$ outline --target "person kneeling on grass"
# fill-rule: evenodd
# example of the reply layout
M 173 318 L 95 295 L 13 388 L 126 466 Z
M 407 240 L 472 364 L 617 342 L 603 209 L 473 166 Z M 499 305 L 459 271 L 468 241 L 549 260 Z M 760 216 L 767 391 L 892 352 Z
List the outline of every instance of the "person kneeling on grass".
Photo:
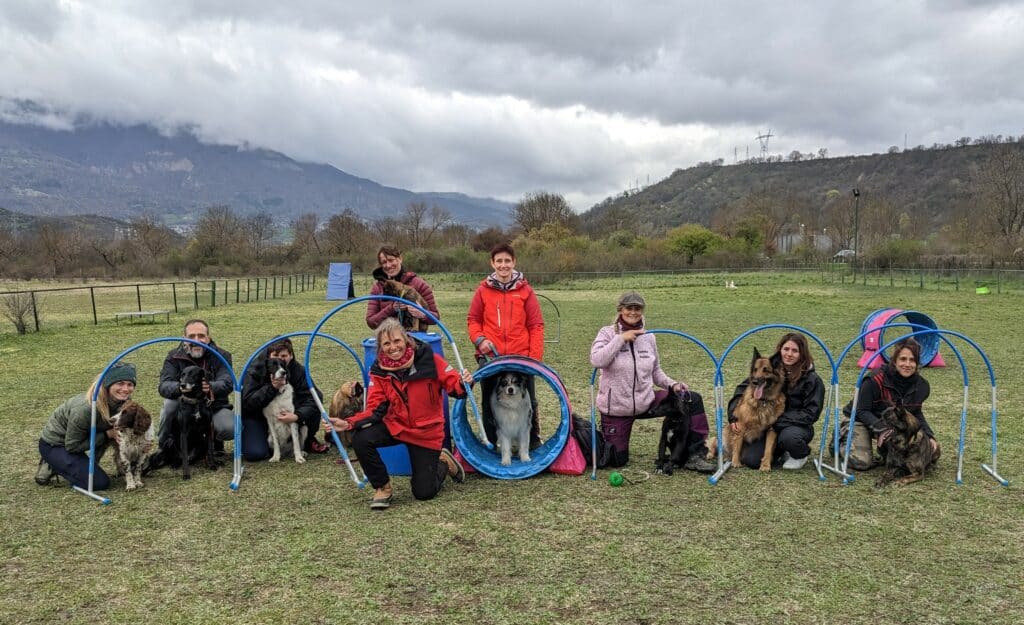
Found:
M 442 390 L 457 398 L 466 396 L 462 382 L 473 383 L 472 374 L 466 369 L 460 374 L 426 344 L 412 338 L 396 318 L 387 318 L 376 329 L 377 358 L 370 370 L 370 383 L 365 410 L 347 419 L 333 418 L 323 424 L 325 432 L 353 430 L 352 446 L 375 492 L 370 505 L 371 509 L 382 510 L 390 506 L 393 495 L 392 482 L 377 449 L 401 443 L 407 444 L 412 469 L 411 486 L 413 497 L 422 500 L 432 499 L 439 492 L 447 476 L 461 483 L 465 478 L 464 469 L 447 449 L 443 449 L 444 431 Z
M 88 488 L 89 449 L 92 418 L 91 400 L 98 385 L 95 449 L 96 460 L 93 487 L 95 491 L 106 490 L 110 485 L 110 478 L 98 464 L 110 442 L 118 436 L 118 430 L 110 425 L 110 419 L 131 396 L 136 386 L 136 370 L 133 364 L 121 361 L 117 363 L 107 371 L 101 386 L 98 378 L 85 393 L 79 394 L 67 400 L 54 410 L 41 433 L 38 446 L 41 457 L 35 479 L 39 485 L 46 485 L 58 474 L 73 485 L 82 488 Z M 152 426 L 147 434 L 147 440 L 153 441 L 154 435 Z

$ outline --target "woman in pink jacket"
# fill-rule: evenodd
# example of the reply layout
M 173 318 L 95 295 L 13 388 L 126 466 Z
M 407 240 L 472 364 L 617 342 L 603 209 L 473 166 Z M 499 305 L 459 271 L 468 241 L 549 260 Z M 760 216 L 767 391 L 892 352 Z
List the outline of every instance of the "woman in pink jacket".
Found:
M 600 329 L 592 345 L 590 356 L 591 364 L 600 370 L 597 398 L 597 407 L 601 415 L 601 428 L 607 444 L 604 460 L 605 466 L 623 466 L 628 462 L 631 431 L 635 420 L 664 415 L 673 408 L 662 405 L 672 401 L 671 393 L 681 393 L 688 390 L 688 386 L 669 377 L 661 368 L 654 334 L 646 334 L 644 324 L 645 300 L 637 291 L 628 291 L 619 298 L 616 318 L 613 324 Z M 690 453 L 684 468 L 711 473 L 717 466 L 705 459 L 706 450 L 704 444 L 707 433 L 707 418 L 691 420 L 690 434 L 694 443 L 688 447 Z

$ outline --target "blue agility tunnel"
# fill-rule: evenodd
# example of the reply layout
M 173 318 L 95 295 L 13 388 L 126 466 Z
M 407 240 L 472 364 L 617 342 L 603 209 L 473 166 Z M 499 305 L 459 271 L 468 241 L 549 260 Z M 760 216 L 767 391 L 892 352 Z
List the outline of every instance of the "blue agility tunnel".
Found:
M 523 462 L 514 457 L 510 466 L 502 466 L 496 449 L 484 445 L 470 428 L 465 399 L 459 399 L 453 404 L 451 426 L 452 438 L 456 448 L 470 465 L 483 474 L 493 478 L 509 480 L 529 478 L 548 468 L 556 460 L 568 441 L 571 424 L 570 404 L 562 382 L 554 371 L 542 363 L 524 357 L 504 356 L 492 361 L 474 373 L 475 382 L 505 371 L 513 371 L 535 376 L 546 381 L 559 399 L 561 420 L 555 433 L 538 447 L 530 451 L 531 461 Z

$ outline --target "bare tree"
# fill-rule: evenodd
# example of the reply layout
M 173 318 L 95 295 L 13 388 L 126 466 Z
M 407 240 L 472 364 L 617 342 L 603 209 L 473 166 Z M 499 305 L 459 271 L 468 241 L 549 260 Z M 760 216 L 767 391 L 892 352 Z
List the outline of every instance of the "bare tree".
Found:
M 56 278 L 65 265 L 69 265 L 79 252 L 81 244 L 81 237 L 79 232 L 69 230 L 48 222 L 43 222 L 36 234 L 33 245 L 41 251 L 51 270 L 51 277 Z
M 319 220 L 318 214 L 312 213 L 305 213 L 292 222 L 292 228 L 294 233 L 293 240 L 293 247 L 303 251 L 315 252 L 316 255 L 321 255 L 321 250 L 318 238 Z
M 548 223 L 554 223 L 565 227 L 574 232 L 576 230 L 578 218 L 562 195 L 543 191 L 526 194 L 522 200 L 514 206 L 512 210 L 514 223 L 527 232 L 540 228 Z
M 237 234 L 241 228 L 241 220 L 231 207 L 226 205 L 215 205 L 207 208 L 203 215 L 198 219 L 194 229 L 194 237 L 192 243 L 193 257 L 200 263 L 223 262 L 230 260 L 233 256 L 238 247 Z
M 974 172 L 972 183 L 978 213 L 986 222 L 992 233 L 1002 238 L 1009 250 L 1013 250 L 1019 242 L 1024 228 L 1024 148 L 1019 144 L 1002 144 L 991 150 L 989 159 Z
M 412 247 L 417 248 L 422 246 L 422 241 L 424 225 L 427 219 L 428 209 L 426 202 L 411 202 L 407 206 L 402 216 L 399 220 L 409 242 Z
M 342 213 L 332 216 L 326 224 L 322 232 L 323 248 L 326 253 L 336 255 L 347 255 L 360 254 L 368 248 L 371 238 L 369 228 L 355 212 L 350 209 L 345 209 Z
M 390 241 L 398 243 L 402 238 L 404 228 L 397 218 L 388 216 L 375 219 L 370 223 L 370 228 L 375 238 L 380 241 Z
M 154 260 L 162 258 L 172 248 L 175 236 L 173 232 L 159 221 L 154 215 L 144 214 L 131 220 L 132 232 L 130 236 L 137 244 L 138 248 Z
M 242 219 L 242 232 L 246 247 L 246 251 L 249 257 L 257 261 L 262 260 L 267 247 L 274 235 L 273 215 L 267 212 L 260 212 Z
M 38 310 L 30 293 L 15 293 L 7 295 L 4 299 L 3 316 L 13 323 L 18 334 L 26 334 L 28 327 L 28 320 L 30 315 L 38 316 Z

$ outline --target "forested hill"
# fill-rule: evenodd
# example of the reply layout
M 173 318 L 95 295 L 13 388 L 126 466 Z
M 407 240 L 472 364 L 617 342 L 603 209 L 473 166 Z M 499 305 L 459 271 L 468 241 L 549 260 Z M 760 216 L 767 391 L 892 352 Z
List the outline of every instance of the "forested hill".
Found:
M 586 228 L 593 232 L 610 232 L 628 225 L 629 229 L 658 232 L 686 222 L 711 226 L 716 216 L 758 195 L 791 204 L 809 222 L 822 219 L 828 192 L 835 191 L 847 198 L 855 187 L 861 191 L 861 201 L 883 201 L 895 205 L 931 232 L 946 222 L 955 208 L 970 191 L 972 177 L 995 150 L 1024 150 L 1024 143 L 1016 142 L 914 149 L 873 155 L 750 163 L 723 166 L 705 164 L 675 171 L 670 177 L 639 191 L 611 198 L 595 206 L 581 216 Z

